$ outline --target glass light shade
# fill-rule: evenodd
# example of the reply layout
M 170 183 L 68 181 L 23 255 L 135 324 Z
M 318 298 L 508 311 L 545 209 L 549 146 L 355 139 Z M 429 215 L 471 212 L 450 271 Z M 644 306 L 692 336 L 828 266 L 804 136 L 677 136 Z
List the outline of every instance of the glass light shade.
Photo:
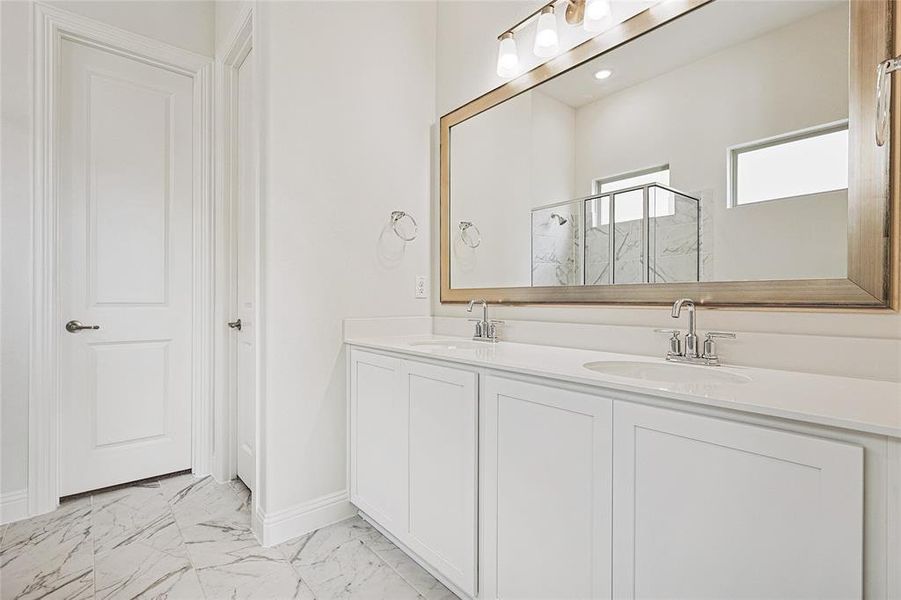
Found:
M 543 8 L 538 19 L 536 36 L 533 51 L 536 56 L 544 58 L 553 56 L 557 54 L 559 50 L 559 40 L 558 36 L 556 18 L 553 6 Z
M 612 12 L 609 0 L 587 0 L 583 22 L 583 26 L 586 31 L 593 32 L 598 32 L 606 29 L 612 24 Z
M 497 76 L 504 78 L 512 78 L 519 72 L 519 62 L 517 49 L 515 40 L 512 33 L 505 33 L 499 40 L 499 45 L 497 63 Z

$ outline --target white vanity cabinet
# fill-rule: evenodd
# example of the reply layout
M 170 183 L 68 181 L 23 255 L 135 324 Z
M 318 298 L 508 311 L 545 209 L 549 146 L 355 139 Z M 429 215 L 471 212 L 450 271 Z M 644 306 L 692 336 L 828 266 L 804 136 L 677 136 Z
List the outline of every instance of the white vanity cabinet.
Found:
M 662 399 L 504 371 L 370 351 L 355 347 L 350 354 L 350 445 L 351 501 L 417 559 L 462 595 L 482 599 L 818 598 L 892 598 L 901 587 L 901 575 L 891 568 L 901 537 L 901 445 L 894 440 Z
M 408 433 L 409 411 L 407 399 L 402 389 L 404 381 L 402 369 L 404 363 L 400 359 L 354 349 L 351 356 L 350 397 L 350 499 L 357 507 L 391 532 L 406 532 L 409 512 L 408 499 Z
M 862 447 L 826 439 L 628 402 L 615 402 L 613 424 L 613 577 L 615 598 L 860 598 L 862 593 L 863 453 Z
M 353 349 L 350 361 L 351 502 L 446 580 L 470 596 L 475 598 L 476 593 L 478 377 L 471 371 L 411 361 Z
M 611 431 L 612 401 L 602 397 L 488 376 L 481 401 L 480 486 L 480 525 L 482 540 L 480 551 L 480 599 L 545 598 L 609 598 L 611 587 Z

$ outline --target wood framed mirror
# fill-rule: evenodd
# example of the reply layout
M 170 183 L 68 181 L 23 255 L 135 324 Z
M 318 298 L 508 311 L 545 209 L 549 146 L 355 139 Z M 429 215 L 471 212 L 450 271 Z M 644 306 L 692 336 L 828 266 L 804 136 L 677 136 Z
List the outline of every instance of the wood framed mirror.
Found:
M 663 305 L 685 296 L 707 306 L 898 310 L 898 198 L 891 184 L 898 174 L 899 119 L 892 117 L 889 143 L 876 145 L 876 66 L 895 54 L 895 6 L 891 0 L 670 0 L 654 4 L 593 38 L 447 114 L 440 119 L 440 238 L 441 302 L 465 302 L 474 297 L 507 304 L 596 304 Z M 897 115 L 900 93 L 892 94 L 892 114 Z

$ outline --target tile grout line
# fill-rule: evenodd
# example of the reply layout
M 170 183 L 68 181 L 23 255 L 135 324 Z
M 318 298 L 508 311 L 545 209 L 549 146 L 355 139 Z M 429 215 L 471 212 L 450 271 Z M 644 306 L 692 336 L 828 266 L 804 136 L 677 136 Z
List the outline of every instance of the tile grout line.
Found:
M 91 495 L 88 501 L 91 505 L 91 510 L 88 517 L 88 535 L 91 539 L 91 598 L 97 598 L 97 556 L 96 554 L 97 548 L 94 542 L 94 494 Z
M 96 559 L 95 529 L 94 526 L 94 493 L 90 497 L 89 533 L 91 545 L 91 555 L 92 563 L 91 567 L 92 589 L 92 599 L 95 599 L 97 594 L 96 589 L 97 580 Z
M 184 548 L 185 554 L 191 566 L 192 571 L 205 600 L 207 597 L 207 592 L 200 578 L 193 560 L 191 553 L 188 548 L 187 541 L 182 530 L 174 511 L 166 496 L 163 492 L 162 478 L 158 480 L 160 487 L 160 492 L 163 499 L 172 518 L 179 535 L 180 540 Z
M 314 596 L 314 600 L 320 600 L 317 592 L 312 585 L 303 578 L 298 568 L 294 564 L 290 557 L 283 548 L 284 543 L 275 546 L 276 550 L 282 555 L 294 574 L 297 576 L 298 580 L 306 586 Z M 309 542 L 309 538 L 315 533 L 315 531 L 300 537 L 308 537 L 306 544 Z
M 403 581 L 412 589 L 416 592 L 419 597 L 426 598 L 425 593 L 421 591 L 411 582 L 397 569 L 392 565 L 376 550 L 370 546 L 366 539 L 360 538 L 366 548 L 371 552 L 384 564 L 390 569 Z M 374 528 L 372 529 L 381 537 L 390 542 L 390 541 Z

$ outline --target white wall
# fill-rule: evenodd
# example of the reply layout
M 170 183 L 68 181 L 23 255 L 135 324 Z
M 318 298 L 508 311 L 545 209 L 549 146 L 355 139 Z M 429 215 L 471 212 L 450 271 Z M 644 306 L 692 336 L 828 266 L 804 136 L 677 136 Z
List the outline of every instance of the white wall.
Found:
M 239 21 L 251 8 L 253 4 L 253 0 L 214 0 L 215 10 L 214 18 L 215 24 L 214 32 L 215 46 L 217 53 L 224 50 L 224 45 L 228 43 L 230 34 L 231 35 L 235 27 L 239 26 Z
M 30 47 L 30 4 L 25 2 L 0 2 L 0 94 L 2 98 L 2 121 L 0 125 L 0 171 L 0 192 L 2 199 L 0 206 L 0 312 L 0 495 L 24 489 L 27 483 L 28 379 L 28 339 L 31 299 L 30 288 L 31 282 L 31 73 L 29 61 Z
M 511 99 L 496 110 L 482 113 L 454 127 L 450 137 L 452 146 L 451 181 L 455 199 L 451 210 L 453 265 L 451 276 L 455 286 L 468 288 L 529 286 L 531 281 L 531 212 L 533 208 L 573 198 L 573 176 L 575 165 L 575 111 L 565 104 L 540 92 L 530 91 Z M 458 227 L 459 221 L 470 221 L 479 229 L 482 240 L 476 249 L 463 244 Z
M 215 38 L 214 19 L 214 1 L 208 0 L 50 0 L 48 4 L 188 50 L 208 56 L 213 56 Z
M 503 83 L 494 73 L 496 54 L 496 35 L 523 16 L 535 3 L 440 2 L 438 9 L 438 30 L 436 100 L 436 118 Z M 792 347 L 801 348 L 798 363 L 814 367 L 818 362 L 818 353 L 825 351 L 819 341 L 825 335 L 864 338 L 901 339 L 901 316 L 896 313 L 823 312 L 712 310 L 702 309 L 699 315 L 700 327 L 704 329 L 806 334 L 810 336 Z M 491 312 L 497 318 L 539 321 L 613 324 L 627 327 L 607 329 L 605 337 L 631 334 L 631 326 L 650 327 L 670 327 L 673 323 L 668 311 L 659 307 L 641 308 L 619 307 L 533 307 L 494 307 Z M 433 183 L 433 274 L 438 274 L 438 242 L 437 161 Z M 461 305 L 441 305 L 437 299 L 437 288 L 432 300 L 435 315 L 463 317 L 467 314 Z M 901 355 L 893 359 L 901 365 Z M 661 339 L 661 352 L 666 344 Z
M 345 357 L 342 345 L 342 318 L 362 316 L 429 315 L 430 301 L 414 299 L 414 276 L 429 272 L 430 127 L 434 120 L 435 4 L 427 2 L 276 2 L 259 5 L 264 87 L 263 207 L 264 409 L 266 487 L 262 507 L 267 514 L 346 489 Z M 404 209 L 420 221 L 420 235 L 398 258 L 391 241 L 381 248 L 378 241 L 391 211 Z
M 669 163 L 672 187 L 702 198 L 701 208 L 704 219 L 702 250 L 711 263 L 702 271 L 708 281 L 846 277 L 847 271 L 847 191 L 843 191 L 732 208 L 726 208 L 727 151 L 730 147 L 848 118 L 848 8 L 839 6 L 645 81 L 581 107 L 576 111 L 576 160 L 577 196 L 591 193 L 591 180 Z
M 0 82 L 2 89 L 2 122 L 0 126 L 0 143 L 2 147 L 2 202 L 0 206 L 0 238 L 2 242 L 0 300 L 0 420 L 0 494 L 23 490 L 27 484 L 28 379 L 27 370 L 29 321 L 31 316 L 31 216 L 32 212 L 31 173 L 32 100 L 31 96 L 32 2 L 0 2 L 0 16 L 2 55 Z M 148 2 L 127 1 L 123 2 L 52 2 L 56 6 L 199 53 L 213 55 L 213 6 L 211 2 L 178 1 Z

